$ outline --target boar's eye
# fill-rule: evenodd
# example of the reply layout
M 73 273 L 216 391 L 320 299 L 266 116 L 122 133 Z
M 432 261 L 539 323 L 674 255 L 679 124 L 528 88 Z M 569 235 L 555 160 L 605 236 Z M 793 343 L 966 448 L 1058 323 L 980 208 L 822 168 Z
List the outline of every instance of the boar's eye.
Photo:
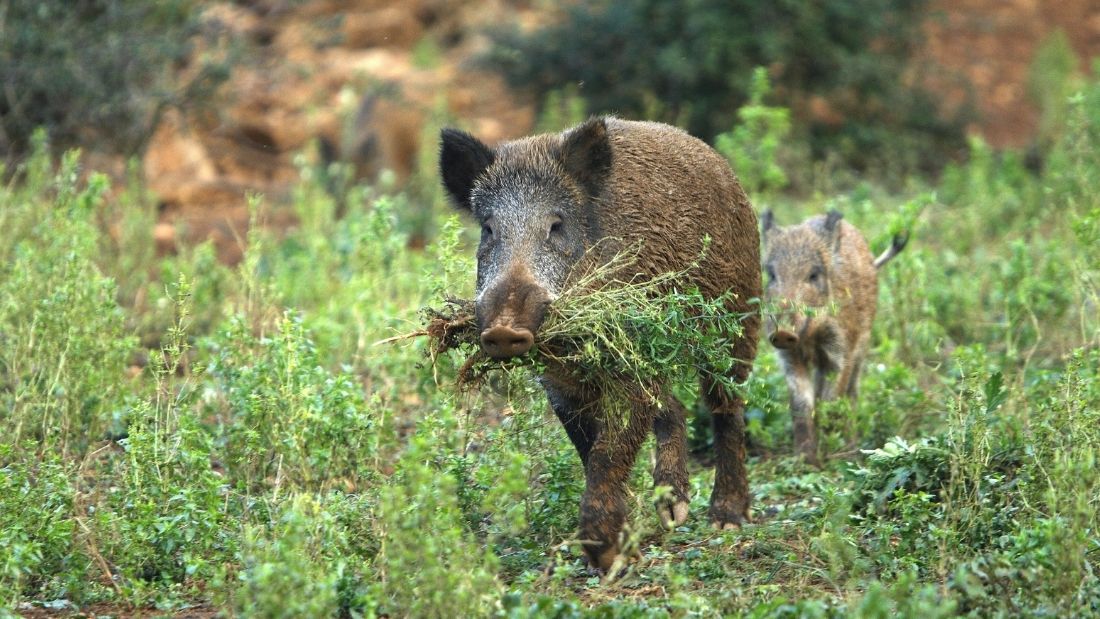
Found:
M 486 224 L 482 224 L 482 228 L 481 230 L 483 237 L 491 238 L 493 235 L 493 229 L 489 224 L 485 223 Z
M 808 278 L 808 282 L 816 284 L 820 282 L 822 277 L 822 269 L 815 267 L 810 273 Z
M 776 279 L 774 268 L 770 265 L 766 265 L 765 269 L 768 280 L 769 285 L 774 283 Z

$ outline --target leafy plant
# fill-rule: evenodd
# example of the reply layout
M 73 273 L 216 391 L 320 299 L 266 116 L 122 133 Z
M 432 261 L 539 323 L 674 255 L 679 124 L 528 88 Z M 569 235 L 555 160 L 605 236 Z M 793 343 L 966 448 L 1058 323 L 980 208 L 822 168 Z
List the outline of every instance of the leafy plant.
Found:
M 243 615 L 277 618 L 307 617 L 312 618 L 331 617 L 337 613 L 339 600 L 338 584 L 347 568 L 344 560 L 326 561 L 321 557 L 325 554 L 326 532 L 332 526 L 331 517 L 317 502 L 307 495 L 300 495 L 293 500 L 280 515 L 270 534 L 266 536 L 262 529 L 251 529 L 246 534 L 243 555 L 243 569 L 239 576 L 240 585 L 236 592 L 235 609 Z
M 77 181 L 77 153 L 68 154 L 55 174 L 49 175 L 49 156 L 45 141 L 40 135 L 36 153 L 21 170 L 27 189 L 0 187 L 0 198 L 6 205 L 0 212 L 0 225 L 7 231 L 0 240 L 0 417 L 12 445 L 20 447 L 33 441 L 41 451 L 55 451 L 63 457 L 83 455 L 90 445 L 118 427 L 112 427 L 125 390 L 123 379 L 128 358 L 136 343 L 126 329 L 125 318 L 115 299 L 116 285 L 97 268 L 97 232 L 92 222 L 95 207 L 107 192 L 107 178 L 94 174 L 85 186 Z
M 636 258 L 631 251 L 625 251 L 596 266 L 582 267 L 550 307 L 537 337 L 533 355 L 503 362 L 487 359 L 480 350 L 470 302 L 453 301 L 446 310 L 426 310 L 431 319 L 427 330 L 413 335 L 430 335 L 435 341 L 435 355 L 458 347 L 470 354 L 459 374 L 460 384 L 475 384 L 494 370 L 536 366 L 574 369 L 584 382 L 599 390 L 608 406 L 623 416 L 626 402 L 644 399 L 660 403 L 664 390 L 700 370 L 723 382 L 739 361 L 731 356 L 731 342 L 742 334 L 742 315 L 728 311 L 726 294 L 709 300 L 697 290 L 680 291 L 679 284 L 694 266 L 646 279 L 627 275 Z
M 319 365 L 314 345 L 305 331 L 300 318 L 288 313 L 276 326 L 277 332 L 266 338 L 254 337 L 241 317 L 234 318 L 220 334 L 207 343 L 214 358 L 207 369 L 213 391 L 224 395 L 224 402 L 212 402 L 211 410 L 218 418 L 229 478 L 247 493 L 265 487 L 314 489 L 338 484 L 356 487 L 371 479 L 370 464 L 376 451 L 377 419 L 352 376 L 345 373 L 332 374 Z
M 759 206 L 759 200 L 785 187 L 789 181 L 787 175 L 776 159 L 791 130 L 790 111 L 786 108 L 764 105 L 764 99 L 770 92 L 766 69 L 759 67 L 754 70 L 748 100 L 737 112 L 739 122 L 731 131 L 717 135 L 714 147 L 727 158 L 746 192 Z
M 501 595 L 500 586 L 495 577 L 497 559 L 488 548 L 481 548 L 465 529 L 456 496 L 456 482 L 452 476 L 440 473 L 431 467 L 432 444 L 426 436 L 413 439 L 399 464 L 402 476 L 382 492 L 380 519 L 384 533 L 382 549 L 376 565 L 381 574 L 382 611 L 413 616 L 483 616 L 494 608 Z

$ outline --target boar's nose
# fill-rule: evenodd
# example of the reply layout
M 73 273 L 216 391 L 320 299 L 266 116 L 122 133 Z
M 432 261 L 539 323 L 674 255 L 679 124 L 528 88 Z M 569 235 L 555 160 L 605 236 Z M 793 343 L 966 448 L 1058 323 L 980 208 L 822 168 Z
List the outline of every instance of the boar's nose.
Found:
M 485 330 L 480 337 L 483 350 L 491 357 L 497 359 L 504 359 L 519 356 L 529 351 L 534 343 L 534 336 L 530 330 L 523 328 L 514 329 L 503 325 L 498 325 Z
M 770 337 L 770 342 L 778 349 L 789 349 L 794 347 L 798 341 L 798 336 L 789 331 L 783 330 L 776 330 Z

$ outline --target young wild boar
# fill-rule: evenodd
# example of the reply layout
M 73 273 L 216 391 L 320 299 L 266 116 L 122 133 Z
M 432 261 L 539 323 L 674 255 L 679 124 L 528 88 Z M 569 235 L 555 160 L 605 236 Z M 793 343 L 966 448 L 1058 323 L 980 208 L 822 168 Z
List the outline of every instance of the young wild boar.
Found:
M 810 462 L 817 462 L 817 441 L 814 419 L 815 402 L 841 395 L 856 400 L 860 371 L 866 354 L 877 303 L 877 270 L 901 251 L 907 242 L 907 235 L 896 235 L 890 248 L 877 259 L 873 258 L 862 235 L 855 227 L 842 220 L 842 214 L 834 210 L 787 228 L 776 227 L 770 210 L 762 215 L 765 254 L 764 267 L 768 279 L 764 297 L 776 311 L 766 318 L 766 332 L 770 341 L 779 351 L 789 390 L 795 448 Z M 839 372 L 835 388 L 827 382 L 828 374 Z M 814 316 L 808 315 L 807 309 L 814 310 Z
M 495 359 L 523 355 L 531 349 L 545 313 L 582 257 L 599 264 L 626 247 L 641 247 L 636 266 L 642 277 L 683 269 L 700 257 L 706 235 L 712 240 L 701 264 L 689 272 L 690 284 L 712 299 L 730 290 L 737 294 L 728 309 L 750 315 L 731 353 L 744 362 L 732 371 L 732 379 L 744 381 L 755 355 L 759 321 L 748 302 L 760 294 L 758 234 L 753 209 L 724 159 L 702 142 L 673 127 L 651 122 L 634 122 L 610 117 L 592 119 L 560 134 L 537 135 L 490 148 L 465 132 L 443 130 L 440 163 L 444 185 L 454 203 L 482 225 L 477 257 L 475 312 L 484 351 Z M 627 514 L 625 486 L 637 453 L 651 428 L 658 435 L 654 483 L 672 488 L 673 499 L 657 506 L 665 524 L 681 524 L 688 516 L 689 483 L 685 465 L 685 409 L 674 402 L 658 408 L 640 397 L 633 405 L 625 427 L 607 431 L 598 393 L 578 380 L 570 368 L 549 368 L 541 380 L 552 406 L 585 465 L 586 487 L 580 506 L 581 538 L 591 564 L 606 571 L 618 554 L 620 534 Z M 716 480 L 711 497 L 710 518 L 719 527 L 735 526 L 748 519 L 749 499 L 744 462 L 743 400 L 716 381 L 703 379 L 702 392 L 713 413 L 717 460 Z

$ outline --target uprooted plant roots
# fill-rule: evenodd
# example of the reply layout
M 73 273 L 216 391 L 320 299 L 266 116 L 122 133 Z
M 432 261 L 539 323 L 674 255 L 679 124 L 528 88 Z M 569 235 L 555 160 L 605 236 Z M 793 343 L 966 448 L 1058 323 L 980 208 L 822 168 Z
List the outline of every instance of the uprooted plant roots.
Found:
M 475 317 L 473 300 L 447 298 L 442 308 L 427 307 L 422 310 L 428 324 L 422 333 L 429 337 L 429 351 L 434 365 L 439 356 L 451 350 L 467 351 L 467 357 L 457 372 L 457 383 L 460 388 L 465 389 L 477 387 L 491 369 L 489 359 L 481 350 L 479 344 L 479 334 Z

